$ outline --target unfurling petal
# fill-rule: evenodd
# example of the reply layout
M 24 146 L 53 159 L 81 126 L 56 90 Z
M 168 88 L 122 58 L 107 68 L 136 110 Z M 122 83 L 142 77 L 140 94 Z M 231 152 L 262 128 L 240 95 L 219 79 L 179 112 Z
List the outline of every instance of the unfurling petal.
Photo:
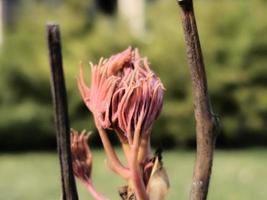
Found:
M 138 121 L 141 126 L 141 132 L 146 132 L 157 118 L 162 108 L 163 103 L 164 87 L 160 80 L 150 68 L 147 59 L 141 57 L 137 49 L 132 49 L 130 46 L 128 49 L 105 60 L 101 59 L 97 65 L 91 65 L 92 74 L 90 90 L 84 82 L 82 69 L 81 71 L 78 84 L 81 95 L 86 105 L 91 111 L 96 119 L 103 128 L 108 128 L 115 129 L 117 132 L 122 133 L 129 138 L 134 134 Z

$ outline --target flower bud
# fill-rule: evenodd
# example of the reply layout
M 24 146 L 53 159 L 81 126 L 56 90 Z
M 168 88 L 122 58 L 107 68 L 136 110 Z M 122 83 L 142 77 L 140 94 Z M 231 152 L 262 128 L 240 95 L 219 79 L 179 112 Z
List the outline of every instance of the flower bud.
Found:
M 90 133 L 86 133 L 85 129 L 80 135 L 77 131 L 76 131 L 72 129 L 71 132 L 71 147 L 72 161 L 73 169 L 75 176 L 79 179 L 84 182 L 86 182 L 90 181 L 91 177 L 92 165 L 92 154 L 90 149 L 87 143 L 87 141 L 90 135 Z
M 141 58 L 137 49 L 132 49 L 131 47 L 118 54 L 113 56 L 107 60 L 100 59 L 98 65 L 92 65 L 92 70 L 91 87 L 89 88 L 85 85 L 82 70 L 78 82 L 79 90 L 86 105 L 91 111 L 96 119 L 103 128 L 110 128 L 114 129 L 118 132 L 123 134 L 128 138 L 132 136 L 136 130 L 142 133 L 146 132 L 157 118 L 162 108 L 163 102 L 164 88 L 162 83 L 150 68 L 146 58 Z

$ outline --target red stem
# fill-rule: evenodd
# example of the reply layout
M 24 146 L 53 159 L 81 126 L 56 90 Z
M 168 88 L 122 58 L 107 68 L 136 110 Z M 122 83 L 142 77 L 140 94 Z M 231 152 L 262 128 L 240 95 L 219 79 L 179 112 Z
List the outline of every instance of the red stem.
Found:
M 125 179 L 128 180 L 130 176 L 130 170 L 122 165 L 122 164 L 116 154 L 110 142 L 106 132 L 97 122 L 97 120 L 95 120 L 96 125 L 99 132 L 100 137 L 102 141 L 105 152 L 108 158 L 109 163 L 112 170 L 121 176 Z
M 144 182 L 142 178 L 140 165 L 138 161 L 138 153 L 140 141 L 141 127 L 141 120 L 139 120 L 134 133 L 134 139 L 133 144 L 131 147 L 131 151 L 130 168 L 132 176 L 131 179 L 133 184 L 134 190 L 137 200 L 149 200 L 148 196 L 146 192 Z
M 102 193 L 97 192 L 96 188 L 94 187 L 91 181 L 91 180 L 86 181 L 88 182 L 84 182 L 85 185 L 88 190 L 94 198 L 96 200 L 110 200 L 101 194 Z

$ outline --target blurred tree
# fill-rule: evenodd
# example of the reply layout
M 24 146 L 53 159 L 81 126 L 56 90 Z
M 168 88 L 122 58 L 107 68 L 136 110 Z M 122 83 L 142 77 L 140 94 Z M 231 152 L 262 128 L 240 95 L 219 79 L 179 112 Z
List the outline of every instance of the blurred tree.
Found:
M 3 40 L 3 25 L 4 21 L 3 12 L 3 0 L 0 0 L 0 48 L 2 46 Z
M 0 52 L 0 111 L 0 140 L 3 141 L 0 148 L 4 149 L 41 148 L 51 148 L 55 143 L 55 138 L 49 84 L 49 68 L 45 38 L 44 24 L 50 20 L 57 21 L 61 26 L 62 34 L 64 63 L 69 100 L 69 106 L 72 127 L 80 130 L 84 128 L 94 130 L 90 114 L 83 104 L 77 90 L 75 78 L 79 70 L 79 62 L 83 61 L 87 73 L 90 73 L 87 61 L 97 62 L 100 57 L 107 57 L 124 49 L 129 45 L 136 46 L 140 49 L 142 55 L 148 56 L 152 68 L 161 78 L 166 88 L 165 102 L 162 114 L 156 124 L 153 135 L 153 143 L 171 146 L 191 146 L 194 142 L 194 121 L 191 94 L 191 84 L 185 56 L 184 40 L 177 11 L 175 2 L 170 0 L 166 1 L 160 0 L 152 1 L 145 6 L 146 18 L 146 34 L 140 39 L 132 36 L 127 23 L 94 11 L 95 2 L 91 0 L 67 0 L 55 7 L 51 7 L 46 1 L 29 0 L 21 2 L 19 19 L 13 27 L 6 30 L 6 40 Z M 218 2 L 208 2 L 196 1 L 196 12 L 200 36 L 202 43 L 212 101 L 216 112 L 221 116 L 222 132 L 218 140 L 219 145 L 238 146 L 256 144 L 266 145 L 267 135 L 267 129 L 265 124 L 267 120 L 267 95 L 266 91 L 267 83 L 266 79 L 267 73 L 267 39 L 265 35 L 267 30 L 266 13 L 267 1 L 255 0 L 252 5 L 249 1 L 242 2 L 225 0 Z M 93 134 L 93 140 L 97 143 L 97 134 Z
M 140 38 L 144 36 L 145 28 L 145 0 L 118 0 L 118 8 L 120 17 L 128 24 L 130 30 L 135 37 L 139 37 Z
M 6 23 L 10 26 L 12 26 L 14 24 L 16 16 L 16 9 L 20 4 L 20 0 L 11 0 L 13 1 L 7 0 L 1 0 L 1 1 L 3 5 L 4 11 L 3 15 L 4 13 L 4 17 L 5 23 Z
M 97 7 L 106 14 L 111 15 L 115 14 L 117 6 L 117 0 L 95 0 Z

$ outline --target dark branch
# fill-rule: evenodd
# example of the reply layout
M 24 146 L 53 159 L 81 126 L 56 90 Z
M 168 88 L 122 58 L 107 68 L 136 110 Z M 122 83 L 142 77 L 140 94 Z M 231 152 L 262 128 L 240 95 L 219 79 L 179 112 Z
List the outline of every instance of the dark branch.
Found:
M 78 200 L 78 198 L 75 181 L 73 174 L 72 165 L 70 146 L 70 131 L 68 115 L 67 98 L 64 80 L 63 67 L 61 50 L 60 35 L 59 26 L 56 24 L 47 24 L 47 36 L 49 52 L 50 63 L 51 69 L 51 86 L 52 94 L 54 109 L 55 121 L 57 136 L 57 145 L 60 162 L 61 175 L 63 198 L 63 200 Z
M 211 173 L 213 157 L 215 142 L 218 131 L 219 126 L 217 117 L 213 113 L 208 92 L 208 89 L 206 76 L 204 63 L 200 44 L 196 22 L 193 8 L 193 4 L 192 0 L 177 0 L 178 4 L 181 9 L 181 14 L 186 43 L 187 55 L 188 62 L 191 75 L 194 104 L 194 109 L 196 124 L 196 132 L 197 146 L 196 161 L 194 170 L 193 179 L 190 197 L 191 200 L 205 200 L 207 197 L 209 184 Z

